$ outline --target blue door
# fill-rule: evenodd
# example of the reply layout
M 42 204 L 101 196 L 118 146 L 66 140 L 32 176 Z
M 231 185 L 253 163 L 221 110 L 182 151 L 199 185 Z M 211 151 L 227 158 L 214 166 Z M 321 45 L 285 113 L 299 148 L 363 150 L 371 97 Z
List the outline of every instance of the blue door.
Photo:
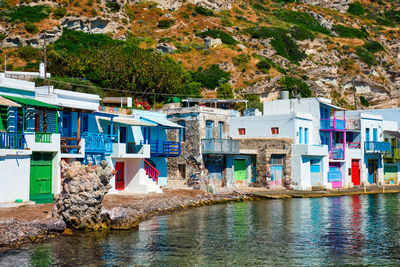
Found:
M 271 188 L 275 188 L 282 187 L 282 165 L 271 165 Z
M 82 131 L 81 131 L 82 133 L 87 132 L 88 132 L 89 122 L 89 115 L 87 114 L 82 114 Z
M 303 143 L 302 142 L 302 132 L 303 130 L 302 129 L 304 128 L 300 127 L 299 128 L 299 144 Z
M 373 184 L 376 183 L 376 177 L 377 165 L 377 161 L 375 160 L 368 160 L 368 182 L 369 184 Z
M 206 131 L 205 136 L 206 134 L 205 138 L 208 139 L 212 139 L 213 137 L 213 121 L 206 121 Z
M 366 150 L 369 150 L 370 148 L 370 143 L 369 145 L 370 139 L 370 129 L 368 128 L 366 128 L 365 138 L 366 144 Z
M 378 132 L 376 128 L 374 128 L 373 131 L 373 141 L 376 142 L 378 141 Z
M 320 180 L 321 174 L 321 160 L 319 159 L 311 159 L 310 162 L 310 178 L 311 186 L 314 187 L 320 187 L 321 185 L 321 178 Z
M 72 130 L 71 113 L 69 112 L 63 112 L 62 119 L 62 136 L 65 137 L 71 137 Z
M 222 122 L 218 122 L 218 139 L 222 139 L 223 135 L 223 129 L 224 123 Z

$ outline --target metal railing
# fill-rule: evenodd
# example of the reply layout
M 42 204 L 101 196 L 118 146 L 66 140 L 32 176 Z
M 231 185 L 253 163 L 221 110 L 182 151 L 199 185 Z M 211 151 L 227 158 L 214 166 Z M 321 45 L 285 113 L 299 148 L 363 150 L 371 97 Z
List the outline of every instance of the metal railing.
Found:
M 116 136 L 114 135 L 95 133 L 89 133 L 85 132 L 80 136 L 85 139 L 85 148 L 86 152 L 95 153 L 112 153 L 113 149 L 113 141 Z
M 180 142 L 172 141 L 168 141 L 148 140 L 143 140 L 139 143 L 142 144 L 149 144 L 150 146 L 150 150 L 151 156 L 160 157 L 176 157 L 180 156 L 181 150 L 181 144 Z
M 81 138 L 73 137 L 61 137 L 60 142 L 61 153 L 68 153 L 75 154 L 79 154 L 80 148 L 81 148 L 80 144 Z
M 345 130 L 345 120 L 335 119 L 321 119 L 320 122 L 320 129 L 323 130 Z
M 35 142 L 40 143 L 51 143 L 52 141 L 52 133 L 46 132 L 35 132 Z
M 377 153 L 390 152 L 391 150 L 391 146 L 390 142 L 385 142 L 371 141 L 369 142 L 365 142 L 364 145 L 365 152 L 370 153 Z
M 0 149 L 25 149 L 26 145 L 26 142 L 24 134 L 19 134 L 7 132 L 0 132 Z
M 344 150 L 340 148 L 333 148 L 332 151 L 331 155 L 331 159 L 338 160 L 343 160 L 344 158 Z
M 240 150 L 240 141 L 238 140 L 226 139 L 202 139 L 201 141 L 202 149 L 202 153 L 209 154 L 213 153 L 218 154 L 238 154 Z
M 158 184 L 158 179 L 160 172 L 152 166 L 149 162 L 144 159 L 144 169 L 147 175 Z
M 348 148 L 353 149 L 360 149 L 361 147 L 361 142 L 347 142 Z

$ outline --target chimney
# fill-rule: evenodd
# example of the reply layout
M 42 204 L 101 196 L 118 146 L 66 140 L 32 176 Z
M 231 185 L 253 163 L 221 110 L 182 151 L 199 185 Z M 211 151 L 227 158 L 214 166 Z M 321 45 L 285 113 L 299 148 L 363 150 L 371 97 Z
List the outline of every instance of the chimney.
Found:
M 39 76 L 40 78 L 45 79 L 45 65 L 42 61 L 39 66 Z

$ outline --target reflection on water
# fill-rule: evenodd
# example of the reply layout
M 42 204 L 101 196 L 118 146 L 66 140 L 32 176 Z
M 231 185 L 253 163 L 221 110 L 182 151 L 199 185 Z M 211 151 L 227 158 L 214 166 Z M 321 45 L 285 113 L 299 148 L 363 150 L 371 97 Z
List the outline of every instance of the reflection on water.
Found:
M 400 213 L 399 208 L 400 194 L 353 196 L 332 198 L 276 200 L 236 203 L 198 208 L 155 218 L 140 224 L 139 230 L 96 233 L 84 233 L 72 236 L 64 236 L 58 239 L 32 245 L 20 250 L 8 252 L 0 256 L 0 266 L 30 266 L 66 265 L 107 266 L 121 265 L 142 266 L 273 266 L 348 265 L 400 265 Z

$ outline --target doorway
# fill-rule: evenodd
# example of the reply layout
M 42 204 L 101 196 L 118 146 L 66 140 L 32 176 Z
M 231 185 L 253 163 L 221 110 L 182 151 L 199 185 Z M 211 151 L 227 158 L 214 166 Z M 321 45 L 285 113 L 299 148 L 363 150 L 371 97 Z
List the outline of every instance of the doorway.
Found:
M 369 184 L 374 184 L 376 183 L 377 169 L 378 166 L 377 161 L 376 159 L 369 159 L 368 162 L 368 180 Z
M 117 172 L 115 175 L 115 189 L 118 190 L 124 190 L 124 162 L 116 162 L 115 167 L 115 171 Z
M 33 152 L 31 157 L 30 178 L 30 185 L 29 189 L 30 193 L 29 199 L 36 202 L 37 204 L 48 203 L 53 203 L 52 184 L 52 163 L 53 157 L 52 153 Z
M 246 160 L 242 159 L 235 159 L 234 162 L 234 177 L 235 181 L 245 181 L 246 179 Z
M 351 177 L 353 185 L 356 186 L 360 185 L 360 165 L 359 167 L 360 160 L 358 159 L 352 159 L 351 172 Z

